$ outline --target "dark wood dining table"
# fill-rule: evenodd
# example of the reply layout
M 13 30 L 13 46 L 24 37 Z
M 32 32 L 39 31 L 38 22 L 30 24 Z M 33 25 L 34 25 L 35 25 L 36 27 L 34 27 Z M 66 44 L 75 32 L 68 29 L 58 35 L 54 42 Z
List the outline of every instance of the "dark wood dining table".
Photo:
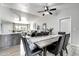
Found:
M 54 34 L 56 35 L 49 35 L 45 36 L 33 37 L 29 37 L 29 38 L 32 42 L 36 44 L 41 48 L 43 49 L 43 56 L 46 56 L 46 47 L 56 41 L 58 41 L 59 36 L 62 36 L 60 35 L 56 34 L 58 35 Z M 28 37 L 27 36 L 27 38 L 28 38 Z

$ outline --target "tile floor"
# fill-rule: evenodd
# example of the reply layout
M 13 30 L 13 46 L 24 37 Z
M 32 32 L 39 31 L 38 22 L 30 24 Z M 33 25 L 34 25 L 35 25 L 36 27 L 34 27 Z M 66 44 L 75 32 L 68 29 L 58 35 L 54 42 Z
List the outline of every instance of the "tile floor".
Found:
M 10 48 L 2 49 L 0 49 L 0 56 L 20 56 L 20 45 L 17 45 Z
M 25 55 L 20 54 L 20 45 L 16 45 L 18 46 L 12 46 L 14 47 L 4 49 L 0 49 L 0 56 L 21 56 L 19 55 L 23 56 Z M 68 55 L 67 55 L 65 51 L 64 52 L 64 56 L 75 56 L 79 56 L 79 48 L 74 46 L 68 45 Z M 54 55 L 48 52 L 47 51 L 47 56 L 54 56 Z M 59 55 L 58 54 L 58 56 L 59 56 Z
M 68 52 L 68 53 L 67 55 L 65 51 L 63 52 L 64 56 L 79 56 L 79 47 L 71 46 L 73 45 L 69 45 L 67 46 Z M 55 56 L 52 54 L 47 52 L 47 55 L 50 56 Z M 58 54 L 58 56 L 59 56 L 59 55 Z
M 79 47 L 75 47 L 75 46 L 69 45 L 67 46 L 67 49 L 68 49 L 68 54 L 67 55 L 65 51 L 63 53 L 64 56 L 79 56 Z M 48 52 L 47 52 L 47 56 L 55 56 L 52 54 Z M 21 51 L 21 56 L 24 56 L 24 51 Z M 58 56 L 61 56 L 58 54 Z M 21 46 L 22 47 L 22 46 Z M 23 49 L 23 48 L 22 49 Z

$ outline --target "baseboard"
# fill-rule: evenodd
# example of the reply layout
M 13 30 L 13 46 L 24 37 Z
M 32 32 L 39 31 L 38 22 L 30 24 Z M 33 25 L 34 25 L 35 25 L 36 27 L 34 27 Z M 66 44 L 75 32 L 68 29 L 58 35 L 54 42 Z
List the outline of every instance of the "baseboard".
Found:
M 79 48 L 79 45 L 77 44 L 70 43 L 72 44 L 69 45 L 74 46 Z

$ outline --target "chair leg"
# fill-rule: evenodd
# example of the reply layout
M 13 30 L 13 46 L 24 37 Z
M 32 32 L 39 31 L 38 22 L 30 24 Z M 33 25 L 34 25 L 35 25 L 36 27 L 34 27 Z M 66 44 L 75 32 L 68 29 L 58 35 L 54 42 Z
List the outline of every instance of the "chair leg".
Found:
M 26 56 L 27 56 L 26 52 L 25 55 Z
M 43 49 L 43 56 L 46 56 L 47 50 L 45 46 Z
M 56 57 L 58 54 L 55 54 Z
M 61 50 L 60 55 L 61 56 L 63 56 L 63 50 Z
M 66 52 L 68 55 L 68 51 L 66 47 Z
M 40 55 L 38 56 L 42 56 L 42 52 L 38 54 Z

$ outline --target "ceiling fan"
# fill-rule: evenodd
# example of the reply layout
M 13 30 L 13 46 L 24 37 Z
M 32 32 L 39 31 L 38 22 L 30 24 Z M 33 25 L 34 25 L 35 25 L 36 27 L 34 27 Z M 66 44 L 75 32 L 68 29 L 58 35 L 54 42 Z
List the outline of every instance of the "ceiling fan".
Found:
M 44 15 L 48 14 L 52 15 L 53 13 L 51 12 L 56 10 L 56 8 L 49 9 L 49 6 L 45 5 L 47 6 L 44 6 L 44 10 L 40 11 L 37 12 L 40 13 L 44 13 L 41 15 L 46 16 Z

